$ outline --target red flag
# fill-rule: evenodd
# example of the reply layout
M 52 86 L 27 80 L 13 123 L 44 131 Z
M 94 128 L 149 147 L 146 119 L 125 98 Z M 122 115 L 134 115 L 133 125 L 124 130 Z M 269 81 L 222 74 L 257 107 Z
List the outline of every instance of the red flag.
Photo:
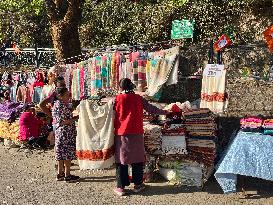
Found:
M 272 51 L 273 53 L 273 25 L 271 26 L 263 32 L 265 38 L 269 49 L 271 53 Z
M 228 36 L 224 34 L 218 39 L 218 41 L 214 43 L 214 49 L 217 51 L 219 51 L 228 46 L 232 44 L 232 42 Z

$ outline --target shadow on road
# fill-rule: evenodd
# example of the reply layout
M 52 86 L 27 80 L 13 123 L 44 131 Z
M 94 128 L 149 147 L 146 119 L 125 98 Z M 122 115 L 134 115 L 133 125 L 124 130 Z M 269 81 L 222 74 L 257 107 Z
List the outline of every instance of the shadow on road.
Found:
M 93 177 L 87 177 L 81 178 L 79 182 L 112 182 L 116 180 L 117 179 L 113 176 L 107 176 L 95 177 L 91 176 Z
M 173 194 L 186 193 L 205 192 L 209 194 L 223 194 L 223 192 L 221 188 L 215 179 L 213 175 L 205 184 L 203 188 L 192 187 L 182 186 L 167 185 L 157 186 L 156 184 L 150 183 L 146 190 L 142 194 L 142 195 L 147 196 L 164 195 Z M 242 199 L 255 199 L 268 198 L 273 197 L 273 182 L 255 178 L 242 176 L 239 176 L 238 179 L 237 190 L 237 194 L 240 194 Z

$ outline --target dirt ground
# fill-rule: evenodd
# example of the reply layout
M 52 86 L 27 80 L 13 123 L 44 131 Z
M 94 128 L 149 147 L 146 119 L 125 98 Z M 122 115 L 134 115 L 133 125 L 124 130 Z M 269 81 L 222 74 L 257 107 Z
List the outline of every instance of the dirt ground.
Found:
M 82 177 L 80 182 L 75 183 L 55 182 L 55 175 L 54 156 L 53 149 L 45 152 L 37 151 L 30 153 L 23 151 L 18 151 L 18 147 L 9 149 L 0 144 L 0 173 L 0 204 L 68 204 L 140 204 L 168 204 L 197 205 L 201 204 L 212 205 L 229 205 L 254 204 L 273 205 L 273 199 L 272 195 L 273 187 L 273 183 L 251 178 L 244 178 L 238 181 L 243 181 L 249 197 L 243 197 L 242 192 L 228 195 L 224 195 L 219 186 L 213 177 L 207 182 L 203 190 L 195 188 L 183 187 L 176 187 L 168 184 L 167 182 L 161 181 L 154 183 L 149 183 L 147 188 L 142 194 L 133 194 L 130 190 L 133 187 L 129 187 L 129 196 L 123 197 L 119 197 L 114 195 L 112 190 L 115 186 L 115 171 L 113 170 L 103 172 L 84 172 L 79 170 L 78 166 L 73 166 L 73 173 Z M 241 190 L 242 185 L 239 185 L 238 190 Z

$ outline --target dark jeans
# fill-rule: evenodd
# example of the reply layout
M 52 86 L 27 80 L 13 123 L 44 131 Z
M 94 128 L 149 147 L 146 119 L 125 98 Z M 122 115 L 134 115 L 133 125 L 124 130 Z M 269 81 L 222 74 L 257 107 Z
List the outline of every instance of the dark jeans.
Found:
M 117 163 L 116 166 L 116 171 L 117 187 L 120 188 L 124 188 L 125 186 L 129 186 L 130 184 L 128 172 L 128 165 L 123 165 L 119 163 Z M 143 183 L 143 179 L 144 163 L 134 163 L 130 166 L 132 166 L 132 182 L 136 185 L 140 185 Z

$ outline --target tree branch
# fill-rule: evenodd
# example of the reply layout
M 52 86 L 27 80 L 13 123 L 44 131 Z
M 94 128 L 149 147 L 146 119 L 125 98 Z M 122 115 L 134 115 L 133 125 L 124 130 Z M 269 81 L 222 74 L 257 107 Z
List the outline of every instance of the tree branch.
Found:
M 71 23 L 71 22 L 75 22 L 78 23 L 80 21 L 82 12 L 83 6 L 85 2 L 85 0 L 68 0 L 68 4 L 69 4 L 66 15 L 64 17 L 63 21 L 64 25 L 67 25 Z
M 57 12 L 56 3 L 52 0 L 45 0 L 46 9 L 47 11 L 50 22 L 56 22 L 57 20 Z

